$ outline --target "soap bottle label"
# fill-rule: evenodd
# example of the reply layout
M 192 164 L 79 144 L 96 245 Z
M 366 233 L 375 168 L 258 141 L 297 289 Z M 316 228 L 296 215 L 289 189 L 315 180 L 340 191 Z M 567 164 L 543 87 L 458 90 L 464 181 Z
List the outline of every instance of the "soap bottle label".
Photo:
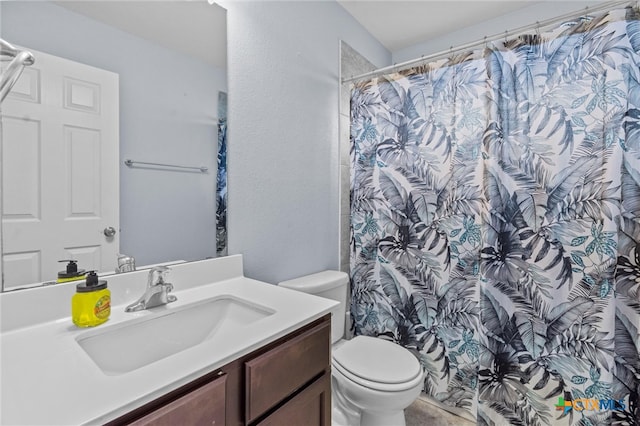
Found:
M 101 319 L 105 319 L 109 317 L 110 313 L 110 296 L 103 296 L 97 300 L 94 309 L 94 313 L 97 318 Z

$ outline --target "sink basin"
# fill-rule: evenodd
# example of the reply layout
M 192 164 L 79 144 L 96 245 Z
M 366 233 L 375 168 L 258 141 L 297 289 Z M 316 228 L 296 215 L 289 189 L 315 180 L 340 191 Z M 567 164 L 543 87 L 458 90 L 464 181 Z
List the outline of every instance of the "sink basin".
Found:
M 230 296 L 221 296 L 170 310 L 157 315 L 97 329 L 77 337 L 76 341 L 102 371 L 108 375 L 117 375 L 129 372 L 197 345 L 212 338 L 230 333 L 241 332 L 242 328 L 270 315 L 276 311 Z

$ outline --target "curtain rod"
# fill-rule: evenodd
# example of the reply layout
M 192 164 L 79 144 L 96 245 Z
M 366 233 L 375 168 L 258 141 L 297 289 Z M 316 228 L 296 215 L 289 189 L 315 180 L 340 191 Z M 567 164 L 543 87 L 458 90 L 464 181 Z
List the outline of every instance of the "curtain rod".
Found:
M 388 66 L 372 71 L 347 78 L 342 78 L 342 83 L 350 82 L 380 75 L 396 70 L 403 69 L 415 64 L 431 60 L 479 46 L 498 39 L 521 35 L 532 30 L 536 30 L 573 18 L 584 16 L 588 13 L 603 11 L 617 6 L 637 4 L 637 0 L 620 0 L 618 1 L 612 1 L 592 7 L 587 6 L 581 10 L 572 12 L 532 24 L 526 25 L 510 31 L 509 30 L 489 36 L 486 36 L 479 40 L 461 45 L 444 50 L 435 53 Z

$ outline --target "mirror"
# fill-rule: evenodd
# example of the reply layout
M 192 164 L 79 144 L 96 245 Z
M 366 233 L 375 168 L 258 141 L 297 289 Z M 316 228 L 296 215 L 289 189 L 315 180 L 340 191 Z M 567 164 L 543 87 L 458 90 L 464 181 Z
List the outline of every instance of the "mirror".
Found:
M 113 274 L 119 252 L 134 257 L 138 268 L 164 262 L 201 260 L 226 254 L 226 215 L 224 199 L 216 201 L 217 194 L 226 194 L 226 164 L 218 168 L 218 158 L 227 159 L 218 146 L 226 146 L 226 10 L 205 1 L 90 1 L 0 1 L 0 39 L 34 52 L 35 65 L 28 67 L 0 107 L 2 159 L 2 271 L 4 291 L 52 282 L 66 266 L 57 260 L 77 259 L 79 268 Z M 66 112 L 54 112 L 45 100 L 54 95 L 61 98 L 58 106 L 74 115 L 52 126 L 48 119 L 55 116 L 65 117 Z M 47 85 L 45 75 L 63 75 L 52 89 Z M 53 208 L 58 222 L 44 220 Z M 66 241 L 70 234 L 80 235 L 76 242 Z M 86 223 L 72 230 L 68 226 Z

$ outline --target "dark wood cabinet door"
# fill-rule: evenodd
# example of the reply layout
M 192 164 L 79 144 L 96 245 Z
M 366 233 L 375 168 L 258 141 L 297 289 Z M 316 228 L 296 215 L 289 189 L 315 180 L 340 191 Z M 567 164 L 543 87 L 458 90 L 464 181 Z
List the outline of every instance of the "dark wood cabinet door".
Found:
M 331 426 L 331 375 L 327 372 L 267 417 L 258 423 L 259 426 L 280 426 L 285 425 L 308 426 Z
M 245 363 L 246 413 L 245 418 L 247 423 L 251 423 L 303 387 L 314 379 L 330 369 L 330 321 L 325 321 L 305 332 L 250 360 Z
M 225 414 L 226 375 L 222 375 L 211 382 L 204 385 L 131 423 L 136 426 L 173 426 L 177 425 L 208 426 L 224 426 L 226 421 Z

